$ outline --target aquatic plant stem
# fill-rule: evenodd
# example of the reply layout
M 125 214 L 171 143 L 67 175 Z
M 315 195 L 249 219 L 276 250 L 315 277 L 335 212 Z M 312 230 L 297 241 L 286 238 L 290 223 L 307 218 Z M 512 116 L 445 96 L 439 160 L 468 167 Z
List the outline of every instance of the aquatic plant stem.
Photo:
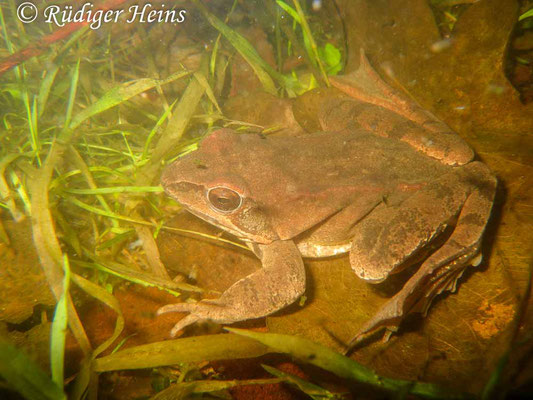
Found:
M 293 4 L 294 4 L 297 12 L 301 20 L 301 25 L 305 35 L 307 36 L 310 45 L 317 64 L 318 66 L 325 84 L 329 87 L 330 86 L 329 82 L 328 77 L 320 57 L 318 53 L 318 48 L 314 39 L 310 28 L 308 24 L 304 13 L 301 7 L 299 0 L 293 0 Z
M 49 194 L 48 187 L 54 168 L 65 152 L 66 144 L 55 141 L 48 156 L 39 170 L 35 171 L 34 175 L 28 180 L 28 186 L 31 198 L 32 210 L 33 241 L 48 283 L 56 299 L 60 299 L 63 292 L 63 272 L 62 268 L 63 254 L 58 240 L 49 206 Z M 84 354 L 89 354 L 92 350 L 90 343 L 69 295 L 67 303 L 69 325 Z

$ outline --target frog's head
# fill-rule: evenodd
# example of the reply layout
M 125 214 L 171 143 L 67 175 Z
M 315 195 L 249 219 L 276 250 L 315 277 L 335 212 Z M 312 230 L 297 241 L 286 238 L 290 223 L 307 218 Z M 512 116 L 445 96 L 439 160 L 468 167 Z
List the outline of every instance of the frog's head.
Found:
M 166 168 L 161 176 L 161 183 L 166 193 L 181 204 L 192 213 L 212 224 L 235 235 L 244 240 L 267 244 L 279 238 L 272 228 L 270 219 L 258 200 L 253 198 L 250 186 L 256 181 L 253 177 L 253 167 L 248 165 L 253 161 L 241 135 L 227 129 L 222 129 L 212 133 L 201 142 L 198 149 L 182 157 Z

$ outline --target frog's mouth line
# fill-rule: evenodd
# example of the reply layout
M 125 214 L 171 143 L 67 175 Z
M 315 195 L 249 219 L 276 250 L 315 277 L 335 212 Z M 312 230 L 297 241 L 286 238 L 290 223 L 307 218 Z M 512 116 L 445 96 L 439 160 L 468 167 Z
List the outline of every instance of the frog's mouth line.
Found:
M 252 240 L 248 239 L 242 231 L 233 229 L 219 223 L 217 220 L 210 216 L 201 212 L 194 210 L 189 207 L 185 205 L 180 203 L 182 207 L 192 214 L 201 219 L 204 220 L 222 230 L 229 233 L 234 236 L 241 241 L 246 242 L 255 242 Z

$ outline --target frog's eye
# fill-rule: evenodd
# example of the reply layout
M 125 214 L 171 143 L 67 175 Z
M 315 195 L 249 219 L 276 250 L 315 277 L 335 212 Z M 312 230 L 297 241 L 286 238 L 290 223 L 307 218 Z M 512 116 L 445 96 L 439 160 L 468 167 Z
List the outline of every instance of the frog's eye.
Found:
M 207 195 L 208 200 L 211 206 L 215 211 L 223 213 L 230 213 L 235 211 L 241 206 L 242 202 L 242 198 L 239 193 L 231 189 L 224 187 L 218 186 L 220 187 L 214 187 L 208 190 Z

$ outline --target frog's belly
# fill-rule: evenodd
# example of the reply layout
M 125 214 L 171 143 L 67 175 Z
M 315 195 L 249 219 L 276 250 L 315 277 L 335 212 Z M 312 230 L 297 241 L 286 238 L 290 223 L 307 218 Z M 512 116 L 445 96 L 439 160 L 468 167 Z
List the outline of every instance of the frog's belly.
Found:
M 308 258 L 319 258 L 335 256 L 349 252 L 351 248 L 351 241 L 346 242 L 333 245 L 322 245 L 305 241 L 297 243 L 298 248 L 303 257 Z

